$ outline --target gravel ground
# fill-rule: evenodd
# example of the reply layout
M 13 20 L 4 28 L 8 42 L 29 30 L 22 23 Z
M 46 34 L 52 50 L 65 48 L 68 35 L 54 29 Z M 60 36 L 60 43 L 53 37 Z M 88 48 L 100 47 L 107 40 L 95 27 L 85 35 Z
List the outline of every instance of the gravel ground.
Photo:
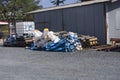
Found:
M 27 49 L 21 48 L 4 47 L 0 47 L 0 80 L 120 80 L 120 53 L 118 52 L 106 52 L 91 50 L 85 50 L 78 52 L 71 53 L 55 52 L 36 51 L 32 51 Z

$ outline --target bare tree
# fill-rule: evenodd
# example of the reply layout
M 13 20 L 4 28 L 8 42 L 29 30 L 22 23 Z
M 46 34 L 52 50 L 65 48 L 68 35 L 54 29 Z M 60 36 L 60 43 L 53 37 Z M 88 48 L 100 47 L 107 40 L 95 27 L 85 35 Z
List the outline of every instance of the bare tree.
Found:
M 51 0 L 51 3 L 53 3 L 53 5 L 59 6 L 60 4 L 64 4 L 64 1 L 67 1 L 65 0 Z

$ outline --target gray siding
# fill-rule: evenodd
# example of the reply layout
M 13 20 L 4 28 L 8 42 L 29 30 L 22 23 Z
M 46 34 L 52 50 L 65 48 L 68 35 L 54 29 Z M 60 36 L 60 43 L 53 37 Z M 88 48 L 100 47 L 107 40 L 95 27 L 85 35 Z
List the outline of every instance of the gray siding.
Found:
M 103 44 L 106 40 L 105 39 L 105 23 L 104 8 L 104 4 L 102 3 L 98 4 L 94 4 L 85 6 L 70 8 L 57 10 L 45 12 L 35 14 L 35 18 L 36 28 L 42 30 L 44 26 L 49 28 L 51 30 L 55 31 L 59 31 L 63 30 L 76 32 L 80 34 L 87 35 L 97 36 L 99 40 L 99 42 Z M 40 24 L 40 22 L 48 22 L 45 24 Z
M 42 30 L 45 28 L 43 27 L 48 27 L 49 29 L 54 31 L 58 31 L 62 30 L 62 26 L 61 28 L 62 24 L 62 16 L 61 18 L 62 15 L 60 10 L 55 10 L 57 11 L 44 12 L 35 14 L 34 18 L 36 19 L 34 19 L 35 23 L 36 29 Z
M 108 44 L 110 40 L 110 38 L 120 38 L 120 0 L 116 2 L 111 4 L 108 4 L 108 8 L 107 6 L 108 10 L 108 14 L 107 12 L 108 16 L 108 27 L 109 25 L 108 32 Z

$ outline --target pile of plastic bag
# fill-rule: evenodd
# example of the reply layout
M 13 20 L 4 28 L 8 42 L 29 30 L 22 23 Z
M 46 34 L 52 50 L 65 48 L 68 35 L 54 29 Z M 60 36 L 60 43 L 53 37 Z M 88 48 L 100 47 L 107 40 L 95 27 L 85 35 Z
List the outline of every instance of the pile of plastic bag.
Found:
M 39 50 L 52 51 L 67 52 L 71 52 L 77 50 L 82 50 L 82 46 L 79 40 L 78 41 L 78 37 L 76 33 L 70 32 L 58 32 L 56 33 L 52 31 L 49 31 L 48 28 L 45 28 L 43 32 L 37 31 L 34 35 L 33 41 L 34 40 L 32 45 L 30 49 L 33 50 Z

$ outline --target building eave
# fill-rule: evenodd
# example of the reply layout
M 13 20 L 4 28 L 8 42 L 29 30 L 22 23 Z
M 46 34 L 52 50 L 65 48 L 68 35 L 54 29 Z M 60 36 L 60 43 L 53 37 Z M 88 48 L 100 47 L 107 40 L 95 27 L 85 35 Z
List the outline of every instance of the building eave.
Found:
M 28 14 L 35 14 L 36 13 L 48 11 L 62 9 L 69 8 L 82 6 L 87 5 L 99 3 L 111 1 L 109 0 L 93 0 L 95 1 L 90 1 L 82 2 L 71 4 L 59 6 L 55 7 L 45 8 L 36 10 L 29 12 L 25 13 Z

